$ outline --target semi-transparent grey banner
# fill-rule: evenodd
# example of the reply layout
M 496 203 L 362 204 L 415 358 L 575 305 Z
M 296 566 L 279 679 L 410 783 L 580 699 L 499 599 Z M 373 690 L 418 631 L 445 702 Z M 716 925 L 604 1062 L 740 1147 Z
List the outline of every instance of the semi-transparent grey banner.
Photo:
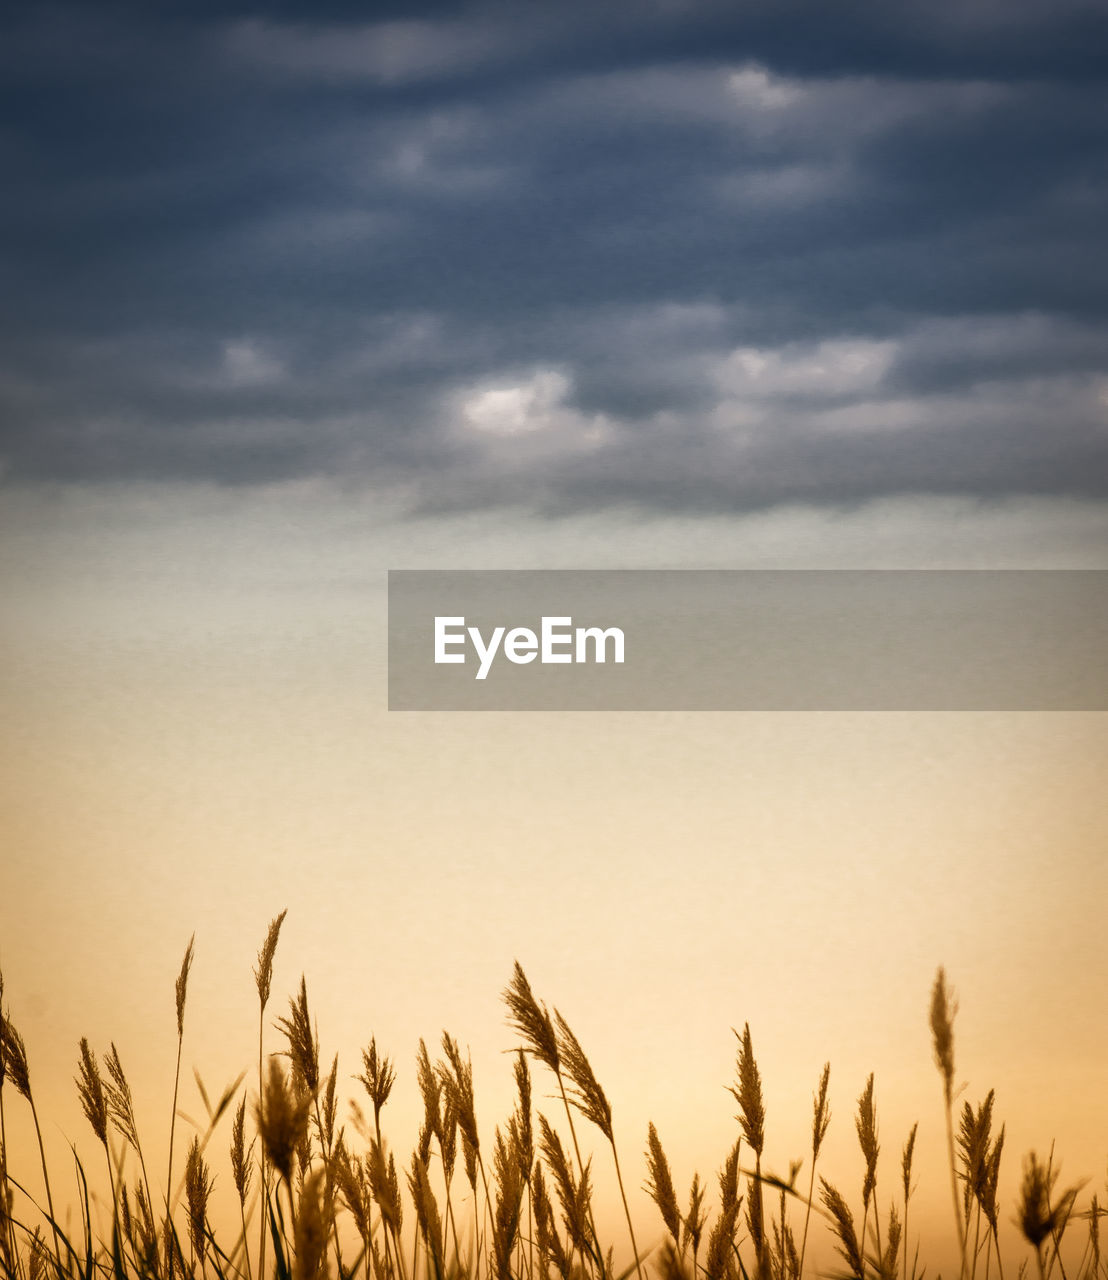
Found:
M 1108 571 L 393 571 L 389 573 L 389 709 L 393 710 L 1108 710 Z

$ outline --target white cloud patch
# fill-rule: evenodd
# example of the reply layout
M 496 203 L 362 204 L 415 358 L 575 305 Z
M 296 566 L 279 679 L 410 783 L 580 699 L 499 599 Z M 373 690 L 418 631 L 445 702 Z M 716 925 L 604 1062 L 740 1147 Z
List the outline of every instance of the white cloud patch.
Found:
M 472 391 L 462 400 L 461 411 L 465 422 L 477 432 L 502 437 L 527 435 L 550 429 L 563 414 L 562 403 L 570 385 L 569 380 L 560 372 L 553 370 L 541 370 L 522 383 L 490 386 Z
M 585 415 L 566 402 L 572 390 L 572 382 L 566 374 L 556 369 L 541 368 L 520 381 L 491 383 L 464 389 L 457 399 L 458 415 L 464 428 L 472 436 L 503 440 L 535 439 L 559 452 L 599 446 L 611 435 L 612 425 L 604 414 Z
M 726 97 L 731 122 L 763 143 L 769 139 L 789 148 L 818 148 L 825 160 L 874 135 L 886 134 L 910 120 L 971 119 L 989 111 L 1011 95 L 1008 87 L 979 81 L 929 83 L 889 76 L 842 75 L 797 79 L 780 76 L 757 64 L 748 64 L 727 74 Z
M 767 348 L 745 346 L 735 349 L 716 368 L 716 382 L 725 396 L 760 401 L 782 399 L 825 400 L 871 394 L 879 387 L 897 352 L 897 343 L 892 340 L 849 339 Z

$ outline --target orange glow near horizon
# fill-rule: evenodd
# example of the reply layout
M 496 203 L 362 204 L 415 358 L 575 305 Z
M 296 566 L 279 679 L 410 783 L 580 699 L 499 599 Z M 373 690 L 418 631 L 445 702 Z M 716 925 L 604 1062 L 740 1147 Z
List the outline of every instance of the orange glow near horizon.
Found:
M 197 934 L 185 1025 L 181 1113 L 203 1122 L 194 1065 L 213 1097 L 242 1072 L 256 1090 L 258 1009 L 251 971 L 269 919 L 287 906 L 266 1022 L 267 1051 L 283 1047 L 272 1025 L 305 973 L 325 1065 L 338 1053 L 342 1122 L 370 1036 L 397 1062 L 398 1084 L 384 1119 L 400 1165 L 407 1163 L 420 1119 L 413 1059 L 421 1036 L 435 1057 L 443 1028 L 472 1050 L 483 1143 L 513 1108 L 510 1050 L 517 1044 L 499 996 L 518 957 L 540 997 L 566 1014 L 610 1099 L 635 1223 L 645 1243 L 658 1243 L 662 1225 L 643 1188 L 647 1122 L 658 1125 L 683 1206 L 694 1169 L 710 1189 L 734 1136 L 735 1035 L 749 1022 L 767 1096 L 767 1169 L 782 1174 L 809 1150 L 812 1094 L 825 1059 L 831 1062 L 832 1123 L 820 1169 L 856 1205 L 861 1175 L 853 1112 L 869 1072 L 875 1073 L 881 1151 L 879 1199 L 900 1198 L 900 1151 L 912 1123 L 920 1122 L 910 1226 L 929 1269 L 950 1271 L 952 1226 L 940 1087 L 926 1016 L 935 967 L 945 965 L 962 1003 L 956 1027 L 958 1106 L 996 1088 L 998 1122 L 1006 1123 L 1002 1235 L 1012 1256 L 1023 1256 L 1011 1220 L 1024 1152 L 1055 1150 L 1065 1184 L 1103 1179 L 1105 1145 L 1103 976 L 1108 719 L 1096 714 L 390 715 L 384 712 L 379 596 L 338 587 L 303 594 L 268 585 L 245 602 L 198 584 L 174 598 L 44 594 L 6 627 L 0 789 L 7 824 L 0 929 L 5 1005 L 24 1037 L 57 1198 L 73 1205 L 71 1141 L 102 1198 L 106 1176 L 72 1084 L 81 1035 L 101 1054 L 115 1042 L 131 1080 L 153 1183 L 164 1185 L 176 1028 L 172 987 L 187 939 Z M 35 1195 L 41 1181 L 27 1108 L 4 1091 L 12 1167 Z M 594 1132 L 596 1195 L 618 1257 L 626 1250 L 609 1156 Z M 219 1199 L 232 1196 L 226 1118 L 209 1147 Z M 551 1081 L 535 1068 L 535 1105 L 557 1112 Z M 815 1256 L 832 1267 L 829 1232 L 813 1227 Z M 178 1121 L 178 1172 L 191 1126 Z

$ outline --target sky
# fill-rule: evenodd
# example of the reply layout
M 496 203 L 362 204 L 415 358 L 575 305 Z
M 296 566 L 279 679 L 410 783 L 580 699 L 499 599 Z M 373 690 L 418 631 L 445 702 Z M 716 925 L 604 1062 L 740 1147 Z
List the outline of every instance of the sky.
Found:
M 1108 1121 L 1103 1100 L 1107 731 L 1103 714 L 391 715 L 385 709 L 385 572 L 390 568 L 1108 568 L 1108 12 L 1092 2 L 756 3 L 377 4 L 199 3 L 10 6 L 0 18 L 0 759 L 0 949 L 5 1005 L 26 1039 L 53 1163 L 89 1141 L 72 1086 L 79 1037 L 120 1048 L 153 1149 L 164 1152 L 176 1029 L 172 985 L 189 935 L 197 938 L 184 1057 L 216 1089 L 254 1061 L 257 1009 L 250 971 L 269 919 L 287 905 L 271 1016 L 306 974 L 323 1041 L 349 1080 L 372 1033 L 399 1061 L 395 1138 L 402 1151 L 418 1124 L 413 1054 L 446 1028 L 471 1045 L 487 1125 L 509 1111 L 511 1035 L 498 997 L 516 957 L 590 1050 L 632 1165 L 654 1118 L 685 1187 L 694 1168 L 711 1180 L 733 1138 L 734 1028 L 749 1020 L 766 1080 L 774 1165 L 802 1155 L 822 1062 L 832 1060 L 831 1174 L 859 1177 L 851 1111 L 874 1070 L 886 1185 L 895 1185 L 901 1142 L 920 1119 L 920 1216 L 935 1271 L 950 1263 L 939 1090 L 925 1020 L 934 969 L 945 963 L 961 997 L 959 1071 L 975 1101 L 994 1085 L 1009 1134 L 1009 1195 L 1025 1151 L 1058 1142 L 1065 1177 L 1103 1182 Z M 634 1211 L 646 1237 L 657 1227 L 635 1171 Z M 13 1151 L 31 1150 L 26 1117 L 10 1112 Z

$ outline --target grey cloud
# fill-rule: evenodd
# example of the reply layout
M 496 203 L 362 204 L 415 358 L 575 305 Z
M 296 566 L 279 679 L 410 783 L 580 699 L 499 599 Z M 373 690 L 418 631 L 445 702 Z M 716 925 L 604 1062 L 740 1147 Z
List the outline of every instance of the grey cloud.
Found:
M 511 502 L 550 512 L 619 505 L 695 510 L 848 503 L 907 493 L 1106 495 L 1108 285 L 1105 84 L 1090 74 L 1089 42 L 1108 34 L 1108 19 L 1077 3 L 1049 7 L 1027 4 L 845 5 L 833 23 L 818 5 L 601 6 L 553 17 L 548 6 L 400 7 L 376 24 L 344 5 L 195 5 L 159 13 L 124 5 L 11 21 L 0 37 L 8 126 L 0 145 L 10 193 L 0 214 L 0 458 L 13 480 L 198 479 L 236 485 L 358 476 L 427 510 Z

